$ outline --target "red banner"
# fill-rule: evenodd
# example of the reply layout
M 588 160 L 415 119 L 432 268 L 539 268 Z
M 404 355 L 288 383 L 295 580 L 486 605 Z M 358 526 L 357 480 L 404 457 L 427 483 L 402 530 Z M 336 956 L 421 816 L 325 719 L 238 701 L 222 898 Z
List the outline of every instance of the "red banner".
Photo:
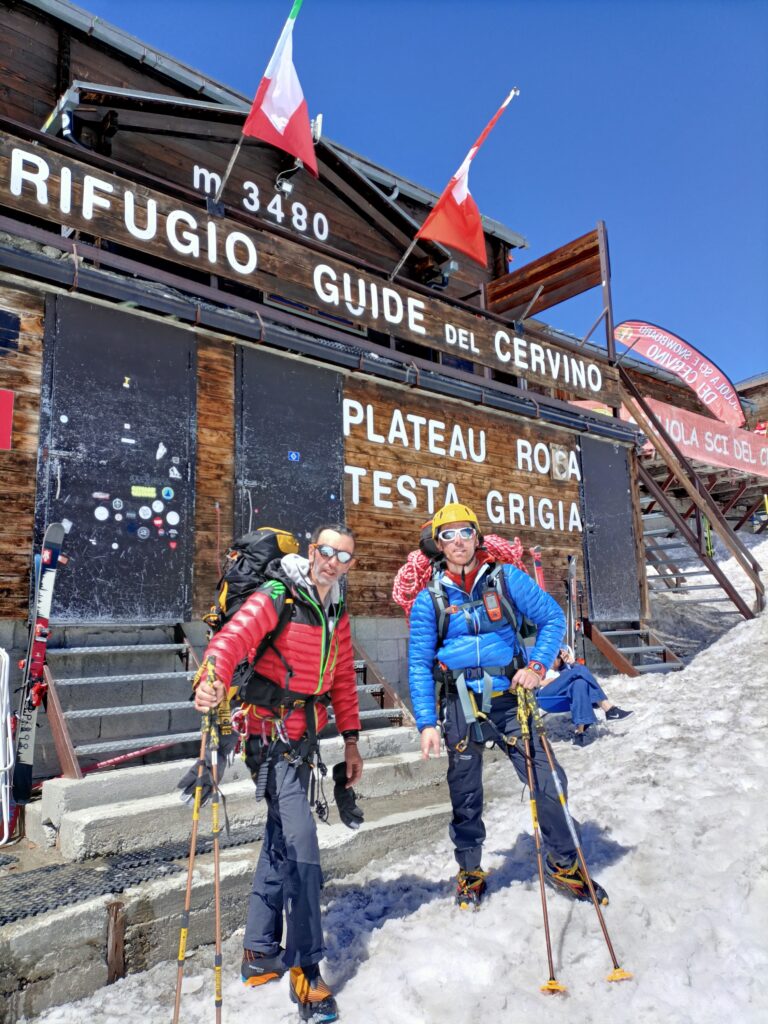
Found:
M 0 449 L 5 450 L 10 450 L 12 446 L 12 430 L 14 398 L 14 392 L 10 390 L 0 389 Z
M 688 458 L 711 465 L 740 470 L 749 474 L 768 478 L 768 438 L 669 405 L 652 399 L 646 398 L 648 403 L 676 444 Z
M 640 321 L 624 321 L 616 327 L 614 332 L 616 340 L 647 359 L 652 363 L 676 375 L 694 392 L 713 415 L 723 422 L 736 427 L 744 426 L 745 418 L 734 386 L 724 373 L 713 363 L 682 339 L 653 324 Z

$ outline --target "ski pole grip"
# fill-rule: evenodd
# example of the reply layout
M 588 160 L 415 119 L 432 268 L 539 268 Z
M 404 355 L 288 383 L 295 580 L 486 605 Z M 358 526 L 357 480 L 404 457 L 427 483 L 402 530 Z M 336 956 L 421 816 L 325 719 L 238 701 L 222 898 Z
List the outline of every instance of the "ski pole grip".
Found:
M 217 713 L 218 727 L 222 735 L 229 735 L 232 733 L 231 710 L 231 703 L 228 694 L 225 694 L 224 698 L 218 706 Z

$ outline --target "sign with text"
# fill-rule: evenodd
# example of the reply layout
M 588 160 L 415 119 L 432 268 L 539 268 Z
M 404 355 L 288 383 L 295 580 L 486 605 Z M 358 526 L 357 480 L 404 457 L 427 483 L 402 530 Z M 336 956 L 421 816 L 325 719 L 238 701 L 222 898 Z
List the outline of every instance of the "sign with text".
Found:
M 745 418 L 735 388 L 726 375 L 714 364 L 681 338 L 655 325 L 639 321 L 625 321 L 614 329 L 615 338 L 634 352 L 642 355 L 652 363 L 674 374 L 693 390 L 702 402 L 718 419 L 735 427 L 744 426 Z
M 689 411 L 680 409 L 650 398 L 645 399 L 677 445 L 689 459 L 768 478 L 768 439 L 754 433 L 712 420 Z
M 581 443 L 578 434 L 549 427 L 539 422 L 495 412 L 410 389 L 383 385 L 355 377 L 346 379 L 342 401 L 342 418 L 345 521 L 356 533 L 359 561 L 349 585 L 353 614 L 400 614 L 390 597 L 393 579 L 409 552 L 418 547 L 420 528 L 444 503 L 460 501 L 474 509 L 484 532 L 522 541 L 524 548 L 542 547 L 546 576 L 557 598 L 561 592 L 555 582 L 565 578 L 567 555 L 583 553 L 584 526 L 581 501 Z
M 323 256 L 295 239 L 281 237 L 233 219 L 212 217 L 204 210 L 44 148 L 5 136 L 0 142 L 0 205 L 199 270 L 220 275 L 329 313 L 335 320 L 364 326 L 577 396 L 618 404 L 617 370 L 572 348 L 517 336 L 513 327 L 488 318 L 481 309 L 475 313 L 386 280 L 343 261 Z
M 410 391 L 400 391 L 370 384 L 346 386 L 342 412 L 345 451 L 346 511 L 374 517 L 407 516 L 409 528 L 428 519 L 443 504 L 460 501 L 473 506 L 485 528 L 494 528 L 494 532 L 580 535 L 583 530 L 579 502 L 580 463 L 576 435 L 547 430 L 538 423 L 534 430 L 525 420 L 494 415 L 455 403 L 425 399 Z

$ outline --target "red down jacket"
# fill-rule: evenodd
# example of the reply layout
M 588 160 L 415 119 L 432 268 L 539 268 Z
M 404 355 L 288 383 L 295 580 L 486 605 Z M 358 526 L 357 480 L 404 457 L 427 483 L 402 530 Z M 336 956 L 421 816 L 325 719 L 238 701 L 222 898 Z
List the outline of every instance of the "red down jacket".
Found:
M 333 606 L 326 613 L 315 597 L 296 585 L 292 594 L 294 601 L 291 619 L 278 635 L 276 647 L 293 670 L 289 685 L 291 691 L 309 695 L 329 694 L 339 732 L 360 729 L 359 708 L 349 617 L 345 609 Z M 245 658 L 252 660 L 261 641 L 278 624 L 279 608 L 269 593 L 260 590 L 251 595 L 227 624 L 212 638 L 205 652 L 205 659 L 215 659 L 215 674 L 226 686 L 230 686 L 236 667 Z M 272 680 L 279 686 L 285 686 L 286 668 L 272 647 L 268 647 L 254 667 L 259 674 Z M 307 729 L 306 710 L 302 706 L 285 715 L 285 723 L 290 740 L 300 739 Z M 249 732 L 259 734 L 264 719 L 274 715 L 274 710 L 251 705 L 249 716 Z M 325 706 L 318 701 L 309 710 L 316 711 L 318 732 L 326 725 L 328 718 Z

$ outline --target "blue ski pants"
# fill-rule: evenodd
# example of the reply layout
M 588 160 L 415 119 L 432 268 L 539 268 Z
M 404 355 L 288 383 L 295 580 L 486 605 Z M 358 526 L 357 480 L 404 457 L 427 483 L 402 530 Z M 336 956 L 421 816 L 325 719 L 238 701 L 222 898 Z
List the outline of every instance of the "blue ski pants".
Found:
M 303 761 L 290 762 L 279 754 L 271 756 L 265 796 L 268 810 L 267 823 L 250 896 L 243 946 L 248 949 L 273 956 L 279 953 L 283 932 L 283 916 L 285 911 L 286 937 L 284 959 L 286 967 L 318 964 L 324 955 L 320 902 L 320 893 L 323 885 L 316 825 L 307 794 L 312 769 Z
M 549 704 L 565 697 L 570 704 L 570 712 L 574 725 L 592 725 L 597 721 L 592 704 L 598 704 L 608 698 L 591 672 L 584 666 L 578 665 L 562 670 L 557 678 L 540 689 L 537 694 L 537 701 L 542 710 L 550 710 Z
M 482 758 L 485 742 L 494 741 L 505 750 L 521 781 L 527 785 L 527 772 L 520 724 L 517 718 L 517 702 L 514 694 L 506 694 L 493 698 L 489 717 L 501 735 L 517 738 L 517 743 L 510 745 L 501 743 L 498 735 L 488 722 L 481 722 L 482 742 L 474 738 L 474 726 L 469 735 L 469 741 L 465 750 L 457 750 L 455 746 L 467 736 L 468 728 L 458 695 L 449 694 L 444 704 L 444 727 L 449 763 L 447 778 L 453 811 L 449 832 L 455 848 L 455 856 L 460 869 L 471 870 L 481 867 L 482 846 L 487 833 L 482 818 L 483 802 Z M 539 823 L 544 842 L 554 861 L 569 864 L 575 860 L 576 854 L 546 756 L 531 724 L 531 743 L 534 785 Z M 563 790 L 567 795 L 567 780 L 564 770 L 554 761 Z

